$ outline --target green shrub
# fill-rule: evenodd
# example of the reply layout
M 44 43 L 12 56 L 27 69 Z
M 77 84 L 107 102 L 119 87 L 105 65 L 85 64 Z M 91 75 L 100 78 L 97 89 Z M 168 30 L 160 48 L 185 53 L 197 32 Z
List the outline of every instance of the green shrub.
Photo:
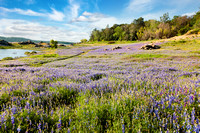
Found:
M 50 44 L 51 48 L 57 48 L 58 46 L 58 44 L 57 46 L 58 42 L 53 40 L 54 39 L 50 40 Z
M 33 52 L 26 52 L 23 54 L 28 55 L 33 55 L 38 53 L 35 51 L 31 51 Z
M 81 43 L 85 43 L 89 40 L 86 39 L 83 39 L 82 38 Z
M 6 57 L 1 60 L 13 60 L 13 58 L 11 57 Z

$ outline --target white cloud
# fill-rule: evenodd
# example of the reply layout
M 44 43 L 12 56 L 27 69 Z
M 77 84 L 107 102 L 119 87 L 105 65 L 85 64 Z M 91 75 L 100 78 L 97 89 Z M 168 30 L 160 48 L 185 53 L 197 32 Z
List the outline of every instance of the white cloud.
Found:
M 70 11 L 70 17 L 73 19 L 77 17 L 79 12 L 80 6 L 81 5 L 73 0 L 69 0 L 69 6 L 68 7 Z
M 15 37 L 23 37 L 32 39 L 37 40 L 48 40 L 53 39 L 63 41 L 69 41 L 76 42 L 82 39 L 83 38 L 88 38 L 89 34 L 83 31 L 79 30 L 75 31 L 67 28 L 68 27 L 63 27 L 47 26 L 32 22 L 23 20 L 7 19 L 0 19 L 1 24 L 0 27 L 0 36 Z
M 64 21 L 62 20 L 66 17 L 65 16 L 63 13 L 56 10 L 52 8 L 52 10 L 53 12 L 48 14 L 49 18 L 56 21 Z
M 92 16 L 93 14 L 94 13 L 90 13 L 86 11 L 82 14 L 85 16 Z
M 82 15 L 78 17 L 73 19 L 72 22 L 93 22 L 98 21 L 103 18 L 104 18 L 106 17 L 102 14 L 96 13 L 90 13 L 85 11 L 85 13 L 84 11 Z
M 101 28 L 106 28 L 107 25 L 112 26 L 115 24 L 121 24 L 122 22 L 116 18 L 114 17 L 104 17 L 102 18 L 97 21 L 92 22 L 90 26 L 90 27 L 94 28 L 103 29 Z
M 35 16 L 45 16 L 45 14 L 36 12 L 28 9 L 29 10 L 23 10 L 18 8 L 10 9 L 2 7 L 0 7 L 0 10 L 4 12 L 15 13 L 21 14 L 22 15 Z
M 195 12 L 190 12 L 192 13 L 186 13 L 181 15 L 184 16 L 190 16 L 188 17 L 195 15 L 197 13 Z
M 151 5 L 152 0 L 130 0 L 130 1 L 125 10 L 130 13 L 130 12 L 133 13 L 139 13 L 144 12 L 151 9 L 152 8 Z
M 63 21 L 63 20 L 65 16 L 63 13 L 58 11 L 53 8 L 51 8 L 52 12 L 50 13 L 44 13 L 36 12 L 32 10 L 28 9 L 29 10 L 23 10 L 18 8 L 10 9 L 2 7 L 0 7 L 0 10 L 5 13 L 15 13 L 23 15 L 31 16 L 46 17 L 46 16 L 50 19 L 56 21 Z
M 86 29 L 85 29 L 88 33 L 95 28 L 101 29 L 106 27 L 107 25 L 112 26 L 115 24 L 119 24 L 123 22 L 122 21 L 116 18 L 111 16 L 107 16 L 103 14 L 97 13 L 91 13 L 86 11 L 84 12 L 80 16 L 76 18 L 71 21 L 74 24 L 78 24 L 83 26 L 81 27 L 86 27 Z

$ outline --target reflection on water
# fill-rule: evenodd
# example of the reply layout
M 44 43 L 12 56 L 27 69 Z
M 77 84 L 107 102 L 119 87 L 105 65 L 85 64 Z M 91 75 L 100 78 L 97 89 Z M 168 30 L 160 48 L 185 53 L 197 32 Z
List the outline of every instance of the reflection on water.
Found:
M 27 56 L 23 53 L 28 52 L 32 52 L 32 50 L 28 50 L 18 49 L 0 49 L 0 59 L 2 59 L 6 57 L 14 57 L 12 58 L 18 57 L 22 57 Z

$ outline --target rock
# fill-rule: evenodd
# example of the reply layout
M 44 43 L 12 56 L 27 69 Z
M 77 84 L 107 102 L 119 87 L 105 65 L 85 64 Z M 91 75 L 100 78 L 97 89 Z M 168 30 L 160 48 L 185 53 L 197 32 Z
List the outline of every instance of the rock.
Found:
M 108 51 L 110 49 L 104 49 L 104 51 Z
M 143 46 L 142 45 L 141 49 L 148 50 L 156 49 L 160 49 L 161 47 L 157 45 L 152 44 L 148 44 Z
M 35 43 L 30 40 L 27 41 L 23 41 L 18 43 L 22 45 L 35 44 Z
M 123 48 L 118 46 L 113 48 L 111 49 L 113 50 L 121 49 Z
M 10 46 L 11 44 L 4 40 L 0 40 L 0 45 L 6 46 Z
M 116 42 L 114 41 L 109 41 L 108 44 L 114 44 Z

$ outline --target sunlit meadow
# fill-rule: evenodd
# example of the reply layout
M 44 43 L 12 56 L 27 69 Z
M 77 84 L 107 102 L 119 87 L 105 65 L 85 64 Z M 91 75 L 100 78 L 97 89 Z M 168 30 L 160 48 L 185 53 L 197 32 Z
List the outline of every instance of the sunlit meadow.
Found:
M 192 41 L 178 42 L 168 42 L 156 43 L 163 47 L 158 50 L 152 50 L 146 51 L 139 48 L 145 44 L 140 43 L 119 45 L 121 49 L 112 50 L 114 45 L 87 47 L 82 47 L 66 49 L 59 49 L 49 56 L 41 55 L 36 55 L 17 59 L 10 61 L 0 61 L 0 132 L 98 132 L 198 132 L 200 131 L 200 58 L 199 38 L 196 42 Z M 189 46 L 197 47 L 197 43 L 199 49 L 194 48 L 192 52 Z M 177 43 L 178 49 L 173 48 Z

